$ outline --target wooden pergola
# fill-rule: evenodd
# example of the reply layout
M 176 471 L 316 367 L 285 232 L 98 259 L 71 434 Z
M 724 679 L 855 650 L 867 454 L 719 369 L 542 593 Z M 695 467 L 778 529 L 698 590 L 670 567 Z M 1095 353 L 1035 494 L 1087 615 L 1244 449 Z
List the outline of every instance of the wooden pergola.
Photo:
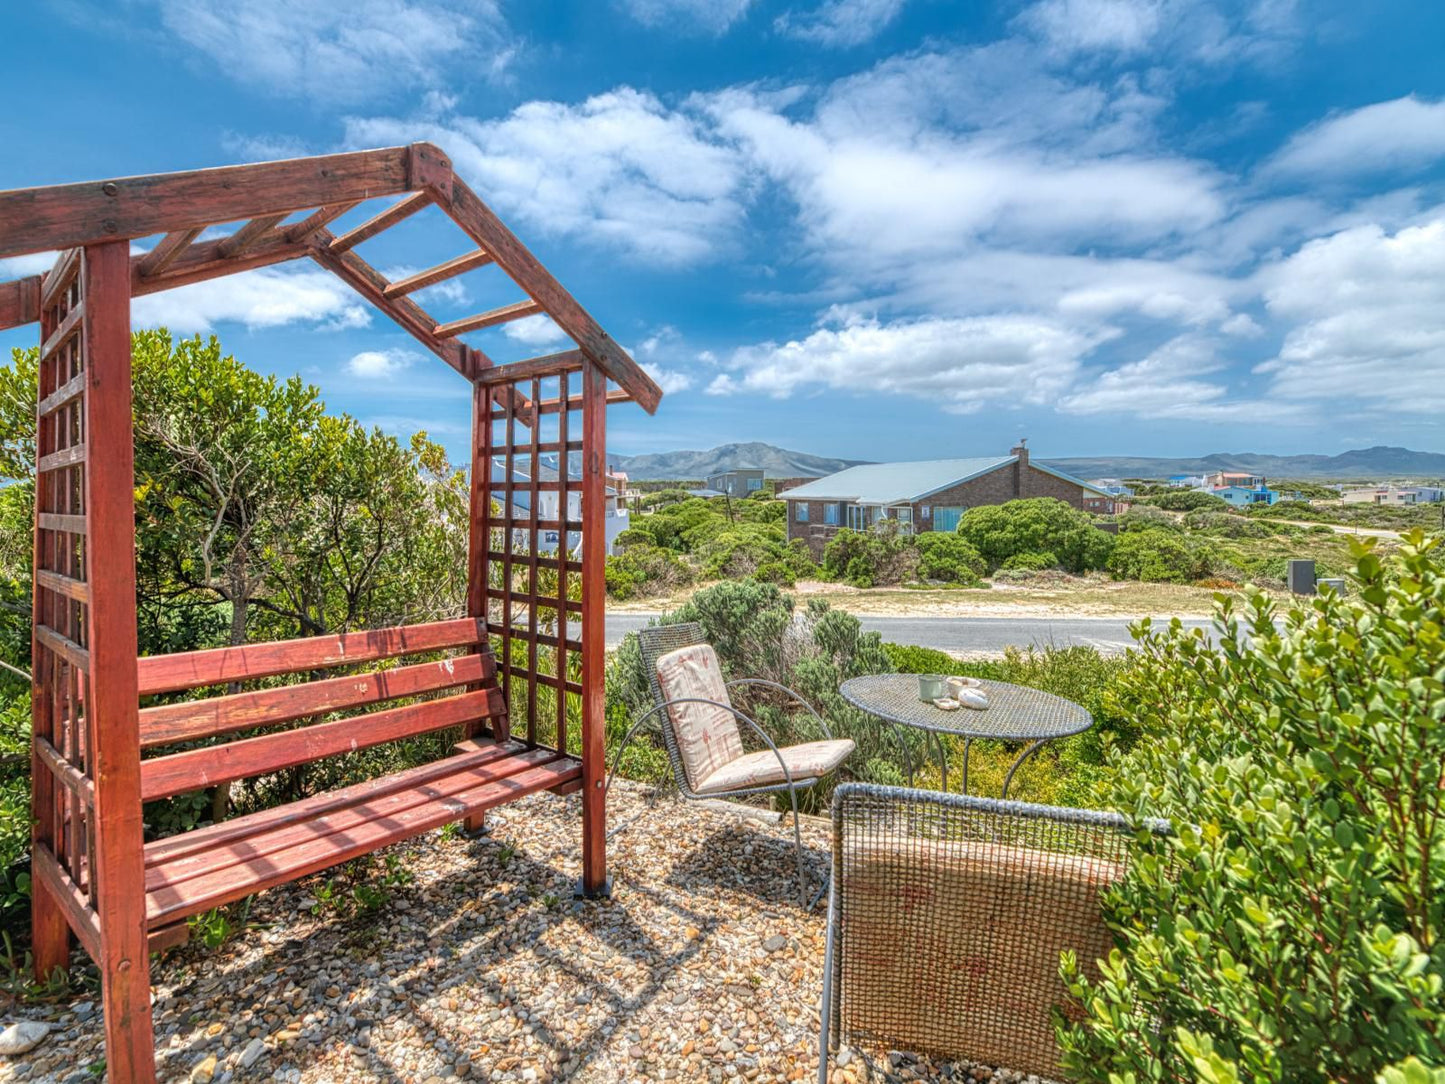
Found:
M 479 825 L 485 809 L 540 791 L 582 791 L 582 891 L 605 892 L 604 688 L 605 432 L 607 404 L 627 400 L 655 412 L 662 392 L 455 173 L 441 149 L 418 145 L 249 165 L 0 192 L 0 257 L 58 250 L 50 272 L 0 284 L 0 329 L 39 322 L 33 633 L 33 923 L 35 967 L 42 978 L 67 963 L 73 933 L 102 975 L 108 1071 L 119 1082 L 155 1080 L 148 952 L 185 940 L 186 918 L 451 822 Z M 373 631 L 137 658 L 130 310 L 133 297 L 304 257 L 333 272 L 473 384 L 468 593 L 463 618 Z M 455 726 L 466 736 L 437 762 L 147 844 L 143 835 L 142 802 L 268 773 L 316 759 Z M 393 283 L 356 253 L 356 246 L 434 205 L 469 239 L 469 252 Z M 411 298 L 417 291 L 490 264 L 525 295 L 514 303 L 459 320 L 438 322 Z M 501 366 L 460 336 L 534 314 L 549 315 L 576 348 Z M 337 235 L 327 227 L 366 200 L 399 197 L 371 218 Z M 569 707 L 580 716 L 580 758 L 568 754 Z M 201 241 L 204 230 L 242 221 L 228 236 Z M 132 241 L 156 235 L 155 245 L 133 256 Z

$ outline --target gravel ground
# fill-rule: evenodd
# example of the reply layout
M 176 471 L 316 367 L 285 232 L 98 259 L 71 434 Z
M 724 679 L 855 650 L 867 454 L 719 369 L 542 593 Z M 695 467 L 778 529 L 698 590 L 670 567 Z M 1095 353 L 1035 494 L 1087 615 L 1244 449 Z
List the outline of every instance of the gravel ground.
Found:
M 612 841 L 613 900 L 574 902 L 571 889 L 579 871 L 579 800 L 540 795 L 495 811 L 484 839 L 438 832 L 390 849 L 392 876 L 385 900 L 368 913 L 326 905 L 326 875 L 257 896 L 244 928 L 218 949 L 193 942 L 153 967 L 158 1074 L 162 1081 L 435 1082 L 456 1080 L 544 1082 L 814 1080 L 825 927 L 823 905 L 806 914 L 796 902 L 791 830 L 724 811 L 667 801 Z M 56 1029 L 37 1049 L 0 1065 L 0 1080 L 88 1083 L 100 1079 L 103 1044 L 97 1002 L 77 1001 L 50 1010 Z M 833 1081 L 986 1079 L 985 1069 L 936 1065 L 881 1051 L 868 1059 L 846 1051 Z M 807 819 L 803 829 L 812 875 L 820 880 L 827 867 L 828 824 Z M 612 801 L 614 825 L 643 810 L 642 790 L 620 785 Z M 389 866 L 377 860 L 363 883 L 382 884 Z M 334 884 L 343 896 L 357 882 Z

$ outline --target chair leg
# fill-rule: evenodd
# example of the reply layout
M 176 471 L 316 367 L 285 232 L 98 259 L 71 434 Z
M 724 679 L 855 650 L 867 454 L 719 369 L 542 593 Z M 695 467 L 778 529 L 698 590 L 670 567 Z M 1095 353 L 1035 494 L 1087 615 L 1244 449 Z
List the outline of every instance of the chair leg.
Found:
M 789 792 L 792 808 L 799 893 L 799 901 L 801 905 L 807 906 L 807 891 L 798 807 L 796 787 L 789 785 Z

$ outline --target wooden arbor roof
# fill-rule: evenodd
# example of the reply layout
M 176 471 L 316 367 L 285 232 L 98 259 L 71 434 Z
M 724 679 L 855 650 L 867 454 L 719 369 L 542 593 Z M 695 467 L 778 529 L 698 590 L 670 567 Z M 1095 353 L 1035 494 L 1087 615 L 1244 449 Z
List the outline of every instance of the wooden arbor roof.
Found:
M 459 373 L 473 381 L 495 383 L 558 370 L 559 365 L 586 358 L 620 387 L 608 399 L 635 401 L 651 414 L 660 402 L 661 390 L 456 174 L 448 157 L 432 143 L 263 163 L 0 192 L 0 258 L 164 234 L 152 250 L 131 257 L 131 294 L 140 296 L 251 269 L 307 258 L 338 276 Z M 355 247 L 433 204 L 451 218 L 477 248 L 393 283 L 355 251 Z M 439 322 L 410 297 L 417 291 L 489 264 L 503 271 L 527 296 L 523 300 L 458 320 Z M 538 314 L 547 314 L 573 341 L 577 351 L 498 366 L 483 351 L 460 341 L 460 335 Z M 0 283 L 0 330 L 40 319 L 43 275 Z M 327 227 L 362 202 L 387 196 L 402 197 L 365 222 L 337 236 Z M 197 240 L 211 225 L 246 220 L 229 237 Z

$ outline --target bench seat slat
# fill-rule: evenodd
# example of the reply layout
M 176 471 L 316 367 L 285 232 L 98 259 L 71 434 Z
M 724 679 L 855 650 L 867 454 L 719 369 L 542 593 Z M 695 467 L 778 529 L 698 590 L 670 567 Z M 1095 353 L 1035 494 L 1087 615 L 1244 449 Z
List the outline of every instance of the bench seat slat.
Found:
M 301 718 L 483 681 L 492 677 L 496 669 L 491 655 L 476 654 L 275 688 L 145 708 L 140 711 L 141 746 L 145 748 L 289 722 Z
M 264 889 L 314 873 L 476 813 L 540 791 L 566 786 L 581 775 L 580 761 L 545 750 L 537 750 L 532 754 L 555 758 L 497 779 L 496 774 L 512 757 L 481 767 L 464 768 L 458 773 L 465 786 L 443 796 L 362 821 L 353 827 L 272 850 L 265 845 L 264 834 L 226 844 L 241 861 L 171 884 L 165 883 L 164 864 L 156 867 L 161 886 L 147 892 L 147 923 L 154 929 L 187 915 L 199 913 Z M 247 846 L 267 852 L 253 859 L 245 856 Z M 405 792 L 392 794 L 400 802 Z
M 459 756 L 437 762 L 450 767 L 445 775 L 353 801 L 344 806 L 287 823 L 274 822 L 249 835 L 178 857 L 172 856 L 146 868 L 146 891 L 177 887 L 184 881 L 232 866 L 255 863 L 279 851 L 324 837 L 346 835 L 368 822 L 392 818 L 401 811 L 441 799 L 488 781 L 501 779 L 558 758 L 557 752 L 546 748 L 530 749 L 510 742 L 502 746 L 490 745 L 490 756 L 469 758 L 466 765 L 458 765 Z
M 501 691 L 494 687 L 362 715 L 143 760 L 141 765 L 142 799 L 147 801 L 280 770 L 296 765 L 498 715 L 506 709 Z

